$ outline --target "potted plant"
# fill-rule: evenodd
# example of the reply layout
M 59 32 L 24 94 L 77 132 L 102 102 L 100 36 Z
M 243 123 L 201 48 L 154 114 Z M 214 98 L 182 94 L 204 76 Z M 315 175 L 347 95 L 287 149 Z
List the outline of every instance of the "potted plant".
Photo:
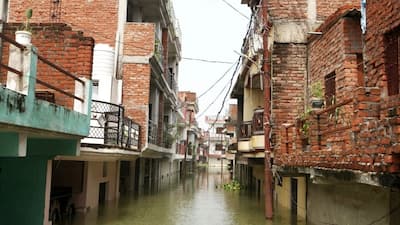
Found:
M 323 90 L 322 85 L 320 81 L 316 82 L 311 85 L 311 96 L 310 100 L 311 106 L 313 109 L 318 109 L 322 108 L 324 104 L 323 95 Z
M 16 41 L 21 44 L 23 45 L 27 45 L 31 43 L 31 36 L 32 36 L 30 24 L 30 19 L 32 18 L 33 10 L 30 8 L 28 8 L 25 12 L 25 21 L 22 25 L 20 29 L 15 33 L 16 35 Z

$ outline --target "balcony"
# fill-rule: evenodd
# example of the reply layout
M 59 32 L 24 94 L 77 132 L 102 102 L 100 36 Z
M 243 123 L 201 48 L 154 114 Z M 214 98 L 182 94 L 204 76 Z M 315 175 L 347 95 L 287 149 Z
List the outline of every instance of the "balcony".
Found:
M 314 166 L 326 168 L 335 168 L 357 170 L 368 172 L 384 172 L 397 173 L 400 169 L 400 156 L 398 148 L 400 129 L 400 122 L 398 116 L 400 106 L 399 95 L 392 96 L 381 98 L 381 93 L 379 88 L 371 87 L 359 87 L 353 91 L 354 97 L 338 100 L 336 104 L 330 106 L 324 109 L 313 111 L 306 116 L 302 123 L 294 124 L 287 124 L 281 129 L 282 137 L 279 151 L 275 154 L 277 163 L 293 166 Z
M 15 156 L 23 157 L 27 155 L 76 155 L 78 150 L 76 147 L 82 137 L 86 136 L 89 132 L 89 122 L 88 107 L 91 97 L 91 81 L 84 78 L 80 78 L 61 67 L 51 62 L 40 54 L 34 46 L 22 46 L 0 32 L 0 37 L 3 43 L 3 49 L 1 62 L 0 87 L 0 138 L 9 144 L 0 152 L 0 156 L 10 157 Z M 64 81 L 72 82 L 73 90 L 51 84 L 46 80 L 36 76 L 42 72 L 37 70 L 39 62 L 42 67 L 54 73 Z M 41 94 L 37 94 L 39 87 L 47 88 L 41 93 L 46 93 L 51 90 L 51 102 L 38 99 Z
M 163 68 L 164 54 L 164 49 L 162 43 L 162 42 L 159 37 L 160 37 L 159 31 L 158 33 L 156 30 L 155 35 L 154 52 L 154 56 L 157 61 L 159 64 L 160 68 Z
M 249 152 L 252 150 L 251 143 L 250 138 L 251 140 L 252 130 L 252 121 L 247 121 L 240 124 L 239 128 L 239 132 L 238 151 L 241 152 Z
M 264 110 L 262 109 L 258 109 L 254 110 L 252 121 L 247 121 L 242 123 L 239 127 L 239 128 L 240 134 L 239 132 L 238 151 L 241 152 L 247 152 L 263 150 L 264 148 L 264 129 L 263 124 Z
M 93 100 L 91 107 L 91 112 L 92 114 L 90 124 L 90 132 L 88 138 L 83 141 L 81 145 L 86 146 L 93 147 L 97 145 L 103 145 L 107 147 L 118 148 L 126 150 L 137 151 L 139 150 L 139 125 L 130 119 L 124 116 L 124 108 L 120 105 L 113 104 L 111 103 Z

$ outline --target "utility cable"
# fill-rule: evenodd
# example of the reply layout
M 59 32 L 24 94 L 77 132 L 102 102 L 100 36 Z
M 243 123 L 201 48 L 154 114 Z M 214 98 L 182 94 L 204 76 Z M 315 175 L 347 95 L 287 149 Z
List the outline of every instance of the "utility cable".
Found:
M 214 88 L 217 83 L 223 79 L 234 66 L 237 62 L 233 63 L 225 73 L 215 82 L 205 91 L 196 98 L 199 99 L 203 96 L 207 94 L 212 88 Z
M 229 86 L 228 90 L 225 95 L 220 109 L 218 112 L 214 121 L 210 126 L 207 131 L 210 131 L 215 125 L 218 120 L 219 116 L 223 109 L 228 95 L 230 94 L 232 86 L 233 86 L 233 81 L 237 72 L 238 71 L 242 55 L 241 57 L 240 55 L 236 65 L 235 69 L 229 82 Z
M 241 12 L 231 4 L 225 0 L 221 0 L 234 10 L 242 16 L 247 19 L 250 20 L 250 18 L 248 16 Z
M 198 61 L 208 63 L 212 63 L 227 64 L 234 64 L 234 62 L 223 61 L 213 60 L 203 59 L 197 58 L 183 57 L 181 58 L 185 60 Z
M 201 117 L 204 113 L 208 111 L 208 110 L 218 99 L 222 94 L 227 87 L 228 87 L 229 83 L 228 81 L 226 84 L 218 94 L 214 100 L 207 106 L 205 110 L 198 115 L 197 114 L 196 118 Z

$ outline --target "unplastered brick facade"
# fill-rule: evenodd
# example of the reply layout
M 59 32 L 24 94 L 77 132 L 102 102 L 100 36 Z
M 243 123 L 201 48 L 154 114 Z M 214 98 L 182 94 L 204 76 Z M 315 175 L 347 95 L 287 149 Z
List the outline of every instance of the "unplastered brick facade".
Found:
M 125 41 L 124 50 L 124 56 L 127 60 L 123 65 L 123 87 L 122 102 L 125 107 L 126 115 L 131 118 L 139 124 L 141 128 L 140 133 L 142 134 L 140 138 L 141 146 L 144 146 L 146 142 L 146 137 L 148 126 L 147 122 L 148 116 L 148 109 L 150 94 L 151 67 L 148 61 L 154 51 L 155 25 L 148 23 L 127 23 L 125 26 L 124 43 Z M 131 61 L 133 62 L 128 61 L 130 57 L 141 57 L 142 63 Z
M 388 60 L 385 36 L 397 28 L 400 24 L 400 1 L 386 0 L 382 1 L 367 1 L 367 31 L 365 35 L 365 49 L 363 57 L 360 57 L 363 48 L 359 17 L 352 7 L 342 7 L 318 29 L 323 35 L 309 39 L 309 78 L 311 82 L 322 81 L 328 73 L 336 72 L 335 82 L 336 100 L 331 106 L 326 106 L 325 109 L 314 111 L 307 115 L 305 120 L 281 128 L 281 135 L 285 139 L 275 155 L 275 164 L 282 166 L 300 166 L 339 169 L 358 170 L 368 172 L 377 172 L 398 173 L 400 169 L 400 118 L 400 105 L 399 94 L 388 96 L 387 88 Z M 304 148 L 304 144 L 301 140 L 301 136 L 307 136 L 309 148 Z M 307 123 L 308 130 L 304 131 L 304 123 Z M 366 64 L 366 71 L 363 70 L 362 64 Z
M 74 30 L 81 30 L 95 39 L 96 43 L 100 43 L 109 44 L 111 47 L 115 45 L 117 27 L 118 23 L 118 0 L 97 1 L 85 0 L 76 0 L 60 1 L 59 6 L 59 15 L 55 10 L 58 4 L 52 3 L 59 1 L 39 0 L 10 0 L 9 22 L 21 22 L 25 20 L 25 11 L 28 7 L 33 9 L 33 15 L 31 22 L 49 23 L 52 22 L 62 22 L 71 25 Z M 56 18 L 52 18 L 52 13 L 56 13 Z
M 70 27 L 65 24 L 32 24 L 32 44 L 38 49 L 38 53 L 46 59 L 79 77 L 91 78 L 92 68 L 92 61 L 94 42 L 93 38 L 85 36 L 80 32 L 73 31 Z M 37 78 L 47 83 L 63 90 L 74 95 L 75 89 L 75 81 L 71 78 L 58 71 L 39 60 L 38 59 Z M 49 92 L 54 94 L 56 104 L 72 108 L 73 103 L 73 99 L 54 90 L 45 87 L 36 83 L 36 88 L 37 92 Z M 19 23 L 5 24 L 3 32 L 6 35 L 14 39 L 14 33 L 22 25 Z M 8 49 L 9 44 L 6 42 L 2 42 L 3 55 L 2 56 L 2 62 L 7 65 L 8 59 Z M 0 78 L 6 77 L 5 70 L 1 70 Z
M 281 135 L 278 135 L 281 125 L 288 122 L 294 123 L 295 119 L 300 112 L 303 111 L 303 101 L 306 72 L 307 72 L 306 62 L 307 46 L 304 44 L 294 44 L 275 44 L 272 58 L 273 70 L 272 83 L 273 81 L 272 90 L 272 97 L 273 103 L 272 107 L 273 133 L 273 140 L 274 148 L 279 148 L 281 141 Z
M 360 0 L 341 0 L 337 1 L 325 0 L 292 0 L 288 1 L 274 0 L 269 0 L 267 4 L 268 4 L 268 11 L 271 19 L 281 21 L 298 21 L 310 19 L 316 19 L 319 21 L 323 21 L 332 14 L 339 8 L 344 5 L 349 4 L 360 4 Z

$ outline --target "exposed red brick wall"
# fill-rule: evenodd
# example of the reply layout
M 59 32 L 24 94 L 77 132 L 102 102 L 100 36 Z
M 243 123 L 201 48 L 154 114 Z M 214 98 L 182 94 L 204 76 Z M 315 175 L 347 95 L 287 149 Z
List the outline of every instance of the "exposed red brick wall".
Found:
M 95 39 L 96 43 L 104 43 L 113 46 L 115 45 L 118 16 L 118 1 L 116 0 L 99 1 L 77 0 L 68 0 L 66 1 L 62 1 L 61 6 L 61 17 L 58 22 L 66 23 L 72 26 L 74 30 L 81 30 Z M 9 22 L 20 22 L 25 20 L 25 10 L 28 8 L 33 8 L 33 13 L 32 22 L 36 22 L 47 23 L 52 22 L 50 15 L 51 3 L 53 1 L 47 0 L 10 0 Z
M 286 19 L 290 20 L 307 19 L 307 9 L 308 5 L 307 0 L 292 0 L 288 1 L 274 0 L 269 0 L 267 4 L 268 4 L 268 8 L 269 16 L 270 14 L 272 20 L 277 19 Z
M 142 148 L 146 142 L 147 132 L 148 110 L 150 91 L 150 74 L 151 69 L 149 64 L 123 64 L 123 80 L 122 103 L 125 107 L 125 112 L 127 117 L 131 118 L 140 125 L 140 135 L 141 133 L 140 142 Z
M 317 0 L 317 20 L 323 21 L 333 14 L 341 7 L 345 5 L 354 5 L 359 6 L 360 4 L 360 0 L 339 0 L 335 1 L 329 0 Z
M 304 95 L 304 90 L 307 66 L 306 68 L 307 46 L 304 44 L 275 44 L 272 57 L 273 70 L 272 83 L 272 97 L 273 101 L 272 105 L 273 127 L 272 131 L 275 138 L 273 138 L 275 148 L 279 148 L 281 135 L 279 135 L 281 124 L 289 122 L 294 123 L 296 117 L 298 116 L 299 112 L 304 112 L 302 98 Z
M 365 57 L 366 67 L 366 85 L 371 87 L 376 86 L 380 87 L 385 95 L 387 94 L 387 80 L 385 68 L 385 56 L 384 35 L 400 25 L 400 1 L 396 0 L 369 0 L 367 3 L 367 31 L 365 35 L 365 49 L 366 53 Z
M 190 102 L 194 102 L 198 101 L 196 99 L 196 93 L 192 92 L 184 91 L 178 93 L 178 98 L 181 99 L 179 100 L 183 102 L 187 101 Z
M 135 56 L 149 56 L 153 54 L 155 45 L 155 25 L 150 23 L 125 23 L 124 44 L 124 55 Z
M 357 54 L 362 54 L 361 30 L 360 28 L 359 17 L 344 17 L 331 26 L 323 30 L 322 29 L 323 35 L 311 38 L 309 45 L 309 60 L 310 70 L 309 75 L 311 84 L 320 81 L 323 85 L 324 83 L 325 76 L 334 72 L 336 75 L 336 101 L 338 102 L 344 99 L 358 84 L 358 77 Z
M 92 38 L 84 36 L 82 33 L 73 31 L 70 27 L 65 24 L 32 24 L 33 31 L 32 44 L 37 48 L 40 55 L 59 66 L 79 77 L 91 78 L 92 69 L 94 40 Z M 37 78 L 56 87 L 73 94 L 75 90 L 75 81 L 39 60 L 38 59 Z M 37 84 L 35 88 L 39 91 L 48 91 L 55 94 L 56 104 L 72 108 L 73 103 L 73 99 L 53 90 Z M 8 36 L 14 38 L 14 32 L 22 25 L 17 23 L 5 24 L 4 33 Z M 8 60 L 8 43 L 3 42 L 3 49 L 4 53 L 2 59 L 3 63 L 7 64 Z M 3 69 L 0 77 L 6 77 L 6 73 Z

